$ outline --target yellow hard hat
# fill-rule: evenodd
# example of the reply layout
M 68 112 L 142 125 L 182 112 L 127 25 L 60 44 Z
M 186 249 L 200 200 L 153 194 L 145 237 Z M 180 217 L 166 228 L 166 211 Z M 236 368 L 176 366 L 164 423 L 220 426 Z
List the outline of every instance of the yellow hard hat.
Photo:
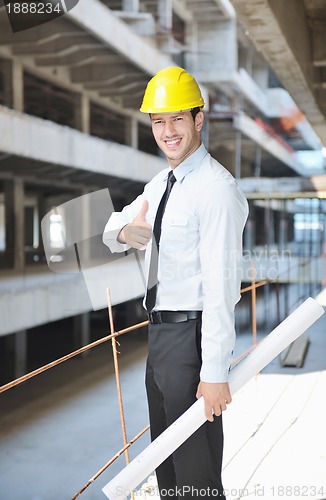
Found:
M 149 82 L 145 91 L 140 111 L 144 113 L 165 113 L 182 111 L 204 106 L 204 101 L 197 83 L 195 79 L 185 69 L 178 67 L 168 67 L 158 72 Z

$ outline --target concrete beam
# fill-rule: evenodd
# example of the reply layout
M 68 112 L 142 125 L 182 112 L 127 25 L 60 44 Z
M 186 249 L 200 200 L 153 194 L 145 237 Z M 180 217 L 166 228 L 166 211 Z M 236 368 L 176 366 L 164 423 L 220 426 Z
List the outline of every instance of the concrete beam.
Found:
M 120 74 L 110 77 L 103 81 L 98 81 L 94 82 L 84 83 L 83 86 L 85 90 L 105 90 L 109 87 L 107 86 L 118 85 L 123 85 L 125 82 L 125 74 Z M 129 73 L 128 76 L 129 79 L 132 80 L 136 78 L 139 78 L 139 73 L 135 72 L 133 73 Z
M 257 49 L 262 53 L 277 75 L 285 88 L 289 91 L 296 103 L 306 116 L 323 142 L 326 143 L 326 122 L 325 117 L 318 103 L 313 89 L 314 77 L 313 66 L 311 58 L 312 50 L 310 32 L 307 22 L 306 13 L 302 2 L 285 2 L 281 0 L 231 0 L 239 19 L 245 27 Z
M 6 277 L 0 280 L 0 335 L 5 335 L 65 318 L 85 313 L 93 309 L 89 293 L 92 285 L 88 280 L 88 289 L 83 274 L 68 274 L 51 272 L 46 267 L 42 269 L 25 269 L 24 274 Z M 93 268 L 98 270 L 103 279 L 110 278 L 112 287 L 111 291 L 111 300 L 113 305 L 121 303 L 144 295 L 144 284 L 141 278 L 139 268 L 135 261 L 128 258 L 121 258 L 114 262 Z M 106 286 L 99 291 L 99 281 L 93 285 L 102 296 L 102 308 L 107 307 Z M 90 279 L 85 272 L 86 280 Z
M 134 33 L 126 24 L 115 16 L 113 12 L 97 0 L 87 0 L 87 2 L 79 2 L 76 7 L 67 13 L 65 17 L 96 37 L 109 47 L 116 51 L 135 66 L 152 75 L 164 67 L 175 65 L 174 61 Z
M 55 54 L 58 55 L 68 47 L 72 47 L 82 45 L 86 43 L 90 44 L 92 39 L 89 34 L 76 32 L 77 33 L 58 33 L 52 34 L 45 38 L 35 41 L 12 46 L 12 51 L 14 55 L 29 55 L 33 56 L 42 55 L 51 55 Z M 98 46 L 98 42 L 93 38 L 93 45 Z
M 124 79 L 128 77 L 128 75 L 135 75 L 135 68 L 131 66 L 126 63 L 121 63 L 113 65 L 107 64 L 90 64 L 71 68 L 71 78 L 73 83 L 80 83 L 98 81 L 108 81 L 113 78 L 118 77 Z M 141 72 L 138 72 L 138 78 L 143 76 Z
M 308 175 L 304 168 L 300 164 L 297 159 L 296 154 L 291 152 L 277 140 L 260 127 L 257 123 L 244 113 L 241 113 L 237 118 L 234 123 L 235 128 L 241 131 L 245 135 L 253 140 L 257 144 L 258 144 L 266 151 L 274 157 L 278 159 L 283 163 L 291 168 L 300 175 Z
M 104 96 L 109 96 L 114 95 L 112 96 L 123 94 L 127 94 L 127 96 L 134 94 L 137 89 L 143 94 L 144 93 L 144 89 L 146 86 L 146 82 L 142 81 L 137 81 L 135 82 L 131 82 L 126 84 L 119 87 L 111 87 L 106 89 L 99 92 L 99 95 Z
M 118 144 L 87 135 L 76 130 L 34 117 L 15 112 L 5 107 L 0 106 L 0 151 L 22 157 L 44 162 L 51 165 L 60 165 L 92 172 L 96 172 L 121 178 L 144 182 L 148 182 L 152 177 L 166 166 L 166 160 L 136 150 L 130 147 Z M 42 144 L 42 149 L 38 146 Z
M 85 44 L 86 45 L 74 46 L 70 47 L 63 51 L 62 51 L 60 55 L 51 55 L 40 57 L 35 57 L 35 62 L 36 66 L 61 66 L 84 65 L 88 64 L 92 61 L 94 63 L 96 59 L 102 58 L 102 63 L 106 59 L 108 65 L 112 56 L 108 55 L 106 48 L 98 44 L 97 46 Z
M 65 18 L 57 19 L 53 22 L 43 24 L 20 32 L 12 33 L 10 25 L 8 21 L 7 15 L 4 11 L 0 13 L 0 45 L 5 44 L 12 46 L 33 42 L 39 42 L 42 40 L 46 41 L 49 40 L 53 37 L 58 38 L 63 34 L 67 34 L 82 33 L 82 30 L 72 24 L 67 22 Z
M 150 37 L 155 36 L 156 32 L 155 21 L 153 15 L 149 13 L 145 12 L 141 12 L 117 11 L 113 11 L 115 16 L 121 19 L 127 24 L 131 27 L 134 32 L 141 36 L 145 36 Z
M 187 7 L 185 4 L 184 0 L 173 0 L 173 9 L 178 16 L 184 21 L 187 23 L 192 23 L 194 19 L 192 13 Z
M 236 13 L 230 1 L 228 0 L 214 0 L 223 12 L 226 18 L 231 19 L 235 19 L 236 17 Z

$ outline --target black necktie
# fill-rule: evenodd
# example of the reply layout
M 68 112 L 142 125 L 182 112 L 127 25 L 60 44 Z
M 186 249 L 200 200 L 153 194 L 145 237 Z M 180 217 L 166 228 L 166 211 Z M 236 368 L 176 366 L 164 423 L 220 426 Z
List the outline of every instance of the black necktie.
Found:
M 147 311 L 151 312 L 155 305 L 156 300 L 157 288 L 158 266 L 158 261 L 159 245 L 161 233 L 161 227 L 162 219 L 169 196 L 171 192 L 173 186 L 176 181 L 172 169 L 168 175 L 167 185 L 158 207 L 154 223 L 153 234 L 153 239 L 152 244 L 150 264 L 149 271 L 148 286 L 146 298 L 145 302 Z

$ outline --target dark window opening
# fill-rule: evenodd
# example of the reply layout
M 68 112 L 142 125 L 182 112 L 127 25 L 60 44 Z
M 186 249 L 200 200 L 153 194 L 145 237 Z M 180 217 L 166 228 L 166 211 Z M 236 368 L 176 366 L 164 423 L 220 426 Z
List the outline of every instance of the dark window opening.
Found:
M 52 121 L 59 124 L 75 128 L 75 103 L 76 95 L 49 82 L 33 76 L 25 72 L 24 75 L 24 112 L 28 114 Z
M 103 108 L 91 102 L 90 109 L 90 134 L 101 138 L 106 140 L 110 140 L 121 144 L 125 144 L 126 128 L 126 120 L 125 116 L 114 111 Z

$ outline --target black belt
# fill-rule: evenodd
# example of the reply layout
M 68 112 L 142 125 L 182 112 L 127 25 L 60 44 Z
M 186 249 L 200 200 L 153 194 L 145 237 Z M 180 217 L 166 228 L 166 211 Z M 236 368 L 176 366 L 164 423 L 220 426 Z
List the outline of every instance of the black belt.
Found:
M 185 322 L 189 320 L 201 318 L 202 311 L 197 311 L 194 310 L 190 311 L 153 311 L 147 314 L 148 320 L 151 324 L 172 323 L 178 323 Z

